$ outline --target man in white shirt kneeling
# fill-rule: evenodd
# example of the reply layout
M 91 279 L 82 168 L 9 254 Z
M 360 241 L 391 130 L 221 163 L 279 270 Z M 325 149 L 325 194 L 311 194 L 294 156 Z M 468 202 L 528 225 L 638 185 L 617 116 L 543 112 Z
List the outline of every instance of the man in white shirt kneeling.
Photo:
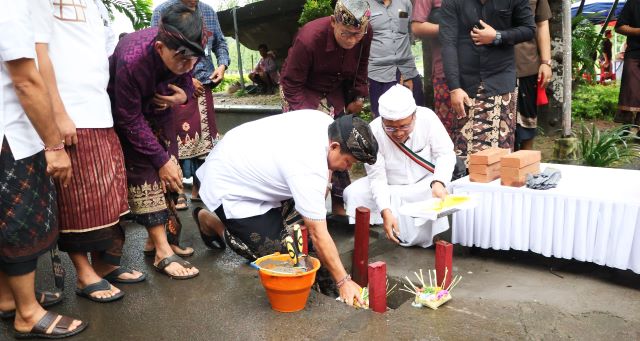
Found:
M 346 210 L 353 224 L 356 208 L 361 206 L 371 209 L 371 224 L 383 224 L 387 238 L 403 246 L 417 245 L 423 247 L 431 246 L 434 236 L 448 228 L 448 221 L 446 217 L 431 221 L 400 215 L 397 210 L 402 205 L 434 197 L 444 199 L 447 194 L 446 186 L 450 182 L 456 161 L 456 157 L 451 139 L 440 120 L 431 109 L 416 106 L 411 90 L 397 84 L 379 98 L 379 110 L 380 116 L 371 122 L 370 126 L 379 146 L 377 161 L 372 165 L 365 164 L 367 176 L 354 182 L 344 190 Z

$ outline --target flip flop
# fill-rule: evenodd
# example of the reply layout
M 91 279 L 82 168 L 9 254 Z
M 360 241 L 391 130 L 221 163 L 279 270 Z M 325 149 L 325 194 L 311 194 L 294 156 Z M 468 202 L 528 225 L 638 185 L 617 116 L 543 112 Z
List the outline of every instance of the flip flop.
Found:
M 192 248 L 188 247 L 183 250 L 190 250 L 186 252 L 176 252 L 174 249 L 174 253 L 181 257 L 188 257 L 192 256 L 195 252 L 196 251 Z M 149 250 L 143 250 L 144 255 L 147 257 L 151 257 L 155 256 L 156 251 L 154 247 L 153 249 Z
M 124 297 L 124 293 L 125 292 L 121 291 L 113 296 L 105 298 L 97 298 L 90 295 L 97 291 L 105 291 L 111 289 L 111 284 L 107 280 L 103 279 L 101 281 L 91 284 L 86 287 L 82 289 L 76 287 L 76 294 L 81 297 L 83 297 L 95 302 L 104 303 L 112 302 L 120 299 Z
M 166 271 L 166 267 L 170 265 L 171 263 L 175 262 L 181 265 L 185 268 L 194 268 L 189 262 L 184 260 L 177 255 L 174 254 L 161 260 L 158 264 L 154 264 L 155 269 L 173 279 L 183 280 L 193 278 L 199 275 L 199 273 L 188 275 L 181 276 L 173 275 Z
M 35 338 L 56 339 L 68 337 L 82 332 L 88 325 L 88 323 L 83 321 L 73 331 L 67 331 L 75 319 L 70 317 L 61 315 L 53 312 L 47 311 L 45 315 L 37 322 L 29 332 L 20 332 L 14 329 L 14 335 L 16 339 L 30 339 Z M 54 326 L 50 334 L 46 332 L 49 329 L 59 316 L 63 316 Z
M 62 294 L 56 295 L 56 293 L 47 291 L 42 291 L 36 290 L 35 295 L 37 299 L 39 304 L 43 307 L 49 307 L 59 303 L 63 300 Z M 8 311 L 0 311 L 0 319 L 7 319 L 15 317 L 15 309 Z
M 181 195 L 180 193 L 176 201 L 175 206 L 176 210 L 181 211 L 187 210 L 189 207 L 189 203 L 185 194 L 183 192 Z M 185 205 L 181 207 L 180 207 L 177 205 Z
M 192 212 L 192 216 L 198 228 L 201 237 L 203 241 L 206 246 L 212 249 L 224 250 L 226 248 L 226 244 L 222 238 L 216 234 L 212 236 L 207 235 L 203 233 L 200 224 L 198 217 L 199 212 L 204 208 L 201 207 L 196 207 Z
M 193 202 L 202 202 L 202 199 L 199 197 L 195 197 L 195 199 L 192 195 L 191 200 Z
M 103 278 L 111 283 L 122 283 L 127 284 L 143 282 L 146 278 L 146 276 L 143 272 L 140 277 L 131 279 L 123 279 L 118 277 L 124 273 L 133 274 L 133 271 L 125 267 L 121 266 L 108 273 Z

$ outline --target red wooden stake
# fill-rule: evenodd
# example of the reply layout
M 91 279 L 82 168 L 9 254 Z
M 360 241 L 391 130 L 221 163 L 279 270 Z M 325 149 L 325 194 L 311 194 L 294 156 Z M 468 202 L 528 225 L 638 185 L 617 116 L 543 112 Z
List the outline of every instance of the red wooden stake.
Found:
M 370 210 L 365 207 L 358 207 L 356 210 L 356 217 L 354 243 L 354 249 L 352 261 L 352 279 L 362 287 L 367 286 L 368 282 L 367 278 L 368 272 L 367 268 L 368 260 L 369 233 L 370 219 Z
M 302 234 L 303 242 L 303 248 L 302 252 L 303 254 L 308 255 L 308 231 L 307 227 L 303 225 L 303 226 L 300 227 L 300 230 Z
M 386 296 L 386 262 L 379 261 L 369 264 L 368 268 L 369 290 L 369 307 L 374 311 L 380 313 L 386 312 L 387 305 Z
M 452 266 L 453 244 L 447 242 L 443 240 L 436 241 L 435 265 L 437 276 L 437 282 L 439 286 L 441 283 L 442 285 L 445 273 L 445 269 L 446 267 L 447 277 L 442 288 L 448 287 L 451 282 L 452 276 Z

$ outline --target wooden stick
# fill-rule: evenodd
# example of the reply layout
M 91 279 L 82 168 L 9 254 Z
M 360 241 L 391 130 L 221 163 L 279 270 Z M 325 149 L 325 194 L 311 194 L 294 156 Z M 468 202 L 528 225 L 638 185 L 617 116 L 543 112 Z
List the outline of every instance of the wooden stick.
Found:
M 425 284 L 422 279 L 418 276 L 417 272 L 414 271 L 414 273 L 417 278 L 422 285 L 423 290 L 425 288 Z
M 412 294 L 417 295 L 417 293 L 413 292 L 413 291 L 402 288 L 399 289 L 399 290 L 407 292 Z
M 424 278 L 422 269 L 419 269 L 420 271 L 421 282 L 426 286 L 424 283 Z
M 449 268 L 445 267 L 444 277 L 441 284 L 441 288 L 445 288 L 444 287 L 446 283 L 446 281 L 448 270 L 448 269 Z
M 462 277 L 461 275 L 459 278 L 458 276 L 458 281 L 455 282 L 448 291 L 454 290 L 452 289 L 461 281 Z
M 386 294 L 387 296 L 396 288 L 397 284 L 396 282 L 392 288 L 388 290 Z
M 418 290 L 409 279 L 408 276 L 405 276 L 406 279 L 413 289 L 417 292 L 418 292 Z
M 455 276 L 454 278 L 446 289 L 448 291 L 451 287 L 454 282 L 458 279 L 459 275 Z
M 432 271 L 428 270 L 429 280 L 430 283 L 430 287 L 433 287 L 432 281 L 431 272 Z
M 433 269 L 433 275 L 436 288 L 438 286 L 437 279 L 437 274 L 436 269 Z

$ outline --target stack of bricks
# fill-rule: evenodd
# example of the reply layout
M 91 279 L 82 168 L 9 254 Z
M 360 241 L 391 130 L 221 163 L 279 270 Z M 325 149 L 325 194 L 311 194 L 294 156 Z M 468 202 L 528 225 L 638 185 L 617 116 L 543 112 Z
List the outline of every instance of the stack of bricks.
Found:
M 475 182 L 487 183 L 495 180 L 500 177 L 500 161 L 501 157 L 506 155 L 509 153 L 509 149 L 494 148 L 491 148 L 469 155 L 469 177 L 470 181 Z
M 502 156 L 500 160 L 500 171 L 501 185 L 515 187 L 520 187 L 526 184 L 526 178 L 528 174 L 536 174 L 540 173 L 540 168 L 541 152 L 532 150 L 522 150 L 517 152 Z

